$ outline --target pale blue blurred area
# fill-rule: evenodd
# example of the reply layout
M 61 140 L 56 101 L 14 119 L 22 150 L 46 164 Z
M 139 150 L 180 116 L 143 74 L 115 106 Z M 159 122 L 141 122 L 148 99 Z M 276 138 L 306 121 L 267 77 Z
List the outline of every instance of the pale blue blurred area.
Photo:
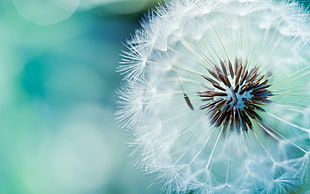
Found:
M 55 193 L 65 194 L 76 193 L 128 194 L 151 193 L 160 193 L 159 188 L 153 184 L 150 176 L 144 176 L 141 171 L 133 167 L 132 163 L 134 159 L 128 156 L 130 151 L 127 145 L 129 139 L 127 131 L 119 128 L 114 118 L 117 96 L 115 92 L 120 86 L 120 76 L 115 70 L 120 60 L 120 51 L 125 48 L 122 44 L 138 26 L 140 15 L 150 4 L 144 4 L 145 6 L 122 14 L 113 12 L 113 4 L 109 3 L 109 8 L 105 7 L 105 3 L 97 3 L 90 5 L 85 5 L 85 0 L 73 9 L 72 13 L 63 18 L 53 15 L 48 6 L 36 6 L 35 3 L 43 3 L 39 0 L 30 0 L 34 7 L 27 6 L 26 16 L 21 13 L 26 1 L 14 0 L 15 4 L 11 0 L 0 1 L 0 125 L 0 193 L 32 193 L 36 194 Z M 46 19 L 44 11 L 50 12 Z M 16 6 L 18 1 L 21 7 Z

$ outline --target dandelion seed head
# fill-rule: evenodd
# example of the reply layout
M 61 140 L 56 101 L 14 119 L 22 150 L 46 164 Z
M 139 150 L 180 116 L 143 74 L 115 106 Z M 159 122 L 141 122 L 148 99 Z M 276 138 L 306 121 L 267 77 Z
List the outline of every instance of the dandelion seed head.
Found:
M 276 193 L 299 192 L 300 188 L 309 188 L 310 122 L 309 114 L 310 84 L 310 43 L 310 28 L 308 16 L 299 5 L 293 2 L 265 0 L 172 0 L 150 12 L 142 22 L 142 26 L 128 42 L 119 70 L 124 76 L 123 84 L 120 93 L 120 108 L 117 115 L 123 127 L 129 128 L 132 138 L 133 154 L 146 173 L 156 174 L 165 192 L 188 193 Z

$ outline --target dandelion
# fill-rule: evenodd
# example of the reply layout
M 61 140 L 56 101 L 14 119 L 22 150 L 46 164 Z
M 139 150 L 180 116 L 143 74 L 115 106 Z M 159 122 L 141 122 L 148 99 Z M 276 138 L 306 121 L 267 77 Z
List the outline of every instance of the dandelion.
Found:
M 255 0 L 172 0 L 150 13 L 142 23 L 142 27 L 129 42 L 119 70 L 124 76 L 123 88 L 120 92 L 120 109 L 117 115 L 123 126 L 129 129 L 133 138 L 132 143 L 137 161 L 147 173 L 155 174 L 165 192 L 180 193 L 285 193 L 304 192 L 309 189 L 310 153 L 310 43 L 310 31 L 309 18 L 301 6 L 291 1 Z

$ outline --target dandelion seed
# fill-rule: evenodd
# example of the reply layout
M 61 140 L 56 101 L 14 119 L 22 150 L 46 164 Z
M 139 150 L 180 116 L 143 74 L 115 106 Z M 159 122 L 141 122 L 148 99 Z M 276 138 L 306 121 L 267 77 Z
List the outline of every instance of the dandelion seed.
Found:
M 151 13 L 144 21 L 142 27 L 129 42 L 119 69 L 124 75 L 123 88 L 120 92 L 120 109 L 117 117 L 123 125 L 131 130 L 137 161 L 147 173 L 156 174 L 166 193 L 284 193 L 305 192 L 310 186 L 310 77 L 310 26 L 308 16 L 298 4 L 291 1 L 254 0 L 172 0 Z

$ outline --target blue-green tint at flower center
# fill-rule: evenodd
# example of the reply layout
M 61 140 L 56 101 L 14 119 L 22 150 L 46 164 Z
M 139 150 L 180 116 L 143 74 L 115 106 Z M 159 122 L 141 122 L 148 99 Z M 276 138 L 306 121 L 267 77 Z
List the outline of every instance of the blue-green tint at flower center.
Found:
M 237 109 L 242 110 L 246 107 L 245 106 L 243 99 L 242 101 L 243 98 L 251 100 L 253 96 L 252 94 L 251 94 L 253 90 L 251 90 L 247 91 L 242 94 L 240 94 L 240 87 L 239 89 L 235 94 L 234 89 L 233 87 L 230 87 L 227 93 L 228 99 L 232 98 L 234 100 L 228 104 L 230 107 L 229 111 L 230 110 L 234 108 L 232 107 L 236 106 Z
M 268 89 L 271 85 L 268 85 L 268 78 L 265 78 L 265 75 L 259 75 L 257 66 L 249 70 L 247 66 L 247 61 L 243 64 L 242 60 L 238 60 L 236 59 L 234 63 L 234 68 L 230 61 L 226 62 L 220 61 L 221 67 L 214 65 L 214 69 L 208 69 L 210 77 L 203 75 L 201 76 L 214 86 L 205 91 L 198 92 L 199 96 L 202 97 L 202 101 L 210 101 L 209 103 L 200 107 L 200 110 L 207 109 L 210 116 L 210 122 L 217 127 L 222 126 L 226 129 L 228 126 L 232 129 L 241 130 L 245 130 L 252 129 L 252 119 L 262 123 L 262 118 L 257 114 L 256 110 L 264 112 L 264 110 L 260 105 L 266 105 L 271 101 L 267 99 L 273 95 Z

